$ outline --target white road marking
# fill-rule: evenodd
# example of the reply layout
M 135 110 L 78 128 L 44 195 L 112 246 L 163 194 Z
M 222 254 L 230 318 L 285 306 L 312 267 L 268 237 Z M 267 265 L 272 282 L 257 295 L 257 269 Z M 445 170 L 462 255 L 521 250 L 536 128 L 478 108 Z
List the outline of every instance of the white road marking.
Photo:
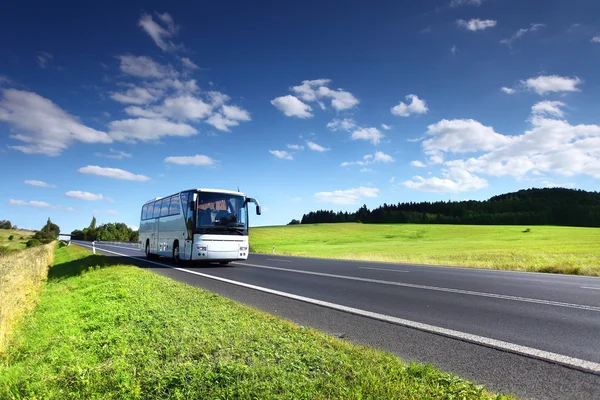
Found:
M 366 278 L 341 275 L 317 272 L 276 267 L 253 264 L 241 262 L 235 262 L 236 264 L 259 268 L 304 274 L 328 277 L 388 285 L 413 288 L 452 293 L 492 298 L 555 306 L 585 310 L 589 311 L 600 312 L 600 307 L 586 305 L 558 302 L 554 301 L 514 296 L 457 289 L 431 286 L 398 282 Z
M 581 288 L 587 289 L 591 289 L 600 290 L 600 287 L 593 287 L 581 286 Z
M 96 245 L 95 246 L 98 251 L 100 245 L 101 246 L 106 246 L 124 249 L 129 250 L 138 250 L 141 252 L 143 251 L 138 248 L 139 247 L 134 247 L 133 245 L 129 247 L 120 246 L 103 243 L 96 243 Z M 76 243 L 74 244 L 78 244 L 80 243 Z
M 286 262 L 290 263 L 293 262 L 289 260 L 275 259 L 267 258 L 267 260 L 271 261 Z
M 358 267 L 359 269 L 376 270 L 386 271 L 401 272 L 409 272 L 409 271 L 393 269 L 380 268 L 368 267 Z
M 543 360 L 552 362 L 588 372 L 600 373 L 600 363 L 580 359 L 512 343 L 475 335 L 399 318 L 315 299 L 241 282 L 172 266 L 167 264 L 126 255 L 103 249 L 101 251 L 138 260 L 207 278 L 280 296 L 353 314 L 416 329 L 498 349 Z M 86 245 L 78 244 L 87 247 L 92 247 Z

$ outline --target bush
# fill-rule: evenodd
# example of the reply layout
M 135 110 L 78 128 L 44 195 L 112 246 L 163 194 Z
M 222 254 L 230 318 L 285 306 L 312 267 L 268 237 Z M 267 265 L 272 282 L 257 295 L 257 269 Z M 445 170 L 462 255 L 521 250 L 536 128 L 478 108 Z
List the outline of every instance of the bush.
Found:
M 2 256 L 8 254 L 10 251 L 9 247 L 5 246 L 0 246 L 0 256 Z
M 26 244 L 26 246 L 27 248 L 34 247 L 42 245 L 42 241 L 41 243 L 38 239 L 30 239 Z
M 529 228 L 526 229 L 521 232 L 526 233 L 530 233 L 531 231 L 531 229 Z
M 12 241 L 14 239 L 14 235 L 10 235 L 8 238 L 9 241 Z
M 20 236 L 20 240 L 24 240 L 25 239 L 24 236 Z

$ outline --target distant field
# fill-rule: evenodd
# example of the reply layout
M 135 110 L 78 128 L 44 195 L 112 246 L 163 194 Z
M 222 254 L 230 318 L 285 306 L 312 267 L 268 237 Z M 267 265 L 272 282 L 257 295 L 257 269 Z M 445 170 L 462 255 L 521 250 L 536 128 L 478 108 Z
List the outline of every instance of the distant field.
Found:
M 361 399 L 503 399 L 507 397 L 489 393 L 482 387 L 427 365 L 405 363 L 392 354 L 353 344 L 272 316 L 211 293 L 132 266 L 116 265 L 119 261 L 114 258 L 99 256 L 77 246 L 56 249 L 55 264 L 49 271 L 48 283 L 34 312 L 25 320 L 4 354 L 0 354 L 0 399 Z
M 22 230 L 4 229 L 0 229 L 0 246 L 7 246 L 12 249 L 22 249 L 26 247 L 25 245 L 28 240 L 34 235 L 34 231 Z M 12 234 L 14 237 L 12 241 L 8 239 Z M 22 237 L 25 239 L 20 239 Z
M 483 226 L 461 225 L 392 224 L 387 225 L 349 223 L 345 224 L 323 224 L 252 228 L 250 234 L 250 248 L 255 253 L 271 253 L 274 244 L 277 254 L 330 258 L 426 264 L 561 273 L 600 276 L 600 228 L 582 228 L 547 226 Z M 523 233 L 528 228 L 532 231 Z

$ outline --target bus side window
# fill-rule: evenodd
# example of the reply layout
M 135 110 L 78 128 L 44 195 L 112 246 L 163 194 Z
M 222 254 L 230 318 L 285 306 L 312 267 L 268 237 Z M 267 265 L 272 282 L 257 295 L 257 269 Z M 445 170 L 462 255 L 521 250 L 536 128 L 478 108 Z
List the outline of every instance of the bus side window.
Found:
M 176 215 L 180 214 L 180 200 L 178 195 L 176 195 L 171 197 L 170 205 L 169 210 L 169 215 Z
M 166 198 L 164 199 L 163 199 L 161 204 L 160 215 L 161 217 L 168 216 L 169 214 L 169 208 L 170 198 Z
M 156 218 L 160 216 L 160 206 L 161 202 L 159 201 L 154 201 L 156 202 L 152 203 L 152 215 L 149 217 L 153 218 Z

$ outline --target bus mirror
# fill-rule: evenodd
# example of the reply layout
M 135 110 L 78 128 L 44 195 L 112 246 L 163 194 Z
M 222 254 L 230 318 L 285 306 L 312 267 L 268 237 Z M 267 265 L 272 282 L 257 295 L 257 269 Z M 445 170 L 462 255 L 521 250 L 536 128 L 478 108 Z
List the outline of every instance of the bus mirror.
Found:
M 257 205 L 256 208 L 256 213 L 257 215 L 261 215 L 261 209 L 260 205 Z
M 256 213 L 257 215 L 261 215 L 261 208 L 259 203 L 256 199 L 252 198 L 246 198 L 245 203 L 252 203 L 256 204 Z

